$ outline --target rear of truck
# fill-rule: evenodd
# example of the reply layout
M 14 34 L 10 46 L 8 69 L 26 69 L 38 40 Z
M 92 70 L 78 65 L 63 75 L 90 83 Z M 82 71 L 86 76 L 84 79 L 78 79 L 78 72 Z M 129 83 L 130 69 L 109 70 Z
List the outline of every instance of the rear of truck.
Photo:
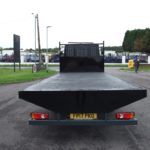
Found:
M 122 112 L 112 113 L 114 110 L 132 103 L 145 97 L 147 94 L 145 89 L 133 86 L 117 78 L 111 76 L 104 73 L 104 42 L 102 43 L 78 43 L 60 44 L 60 73 L 54 76 L 44 80 L 36 84 L 29 87 L 23 91 L 19 91 L 19 98 L 37 105 L 47 109 L 51 111 L 51 113 L 35 112 L 31 112 L 31 118 L 29 121 L 29 125 L 137 125 L 137 120 L 134 112 Z

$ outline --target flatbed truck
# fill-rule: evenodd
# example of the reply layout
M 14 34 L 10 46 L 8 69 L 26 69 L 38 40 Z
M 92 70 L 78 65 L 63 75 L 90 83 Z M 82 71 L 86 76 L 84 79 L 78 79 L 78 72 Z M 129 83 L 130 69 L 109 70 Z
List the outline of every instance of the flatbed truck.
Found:
M 109 115 L 115 110 L 116 111 L 117 109 L 137 101 L 147 96 L 147 90 L 143 88 L 132 85 L 124 81 L 110 75 L 104 72 L 104 42 L 100 43 L 85 43 L 77 43 L 59 44 L 60 50 L 60 73 L 48 78 L 43 80 L 36 84 L 32 85 L 24 90 L 19 92 L 19 98 L 44 108 L 51 111 L 50 113 L 46 112 L 32 112 L 29 122 L 30 125 L 136 125 L 138 121 L 135 117 L 135 112 L 132 111 L 128 112 L 117 112 L 113 115 Z

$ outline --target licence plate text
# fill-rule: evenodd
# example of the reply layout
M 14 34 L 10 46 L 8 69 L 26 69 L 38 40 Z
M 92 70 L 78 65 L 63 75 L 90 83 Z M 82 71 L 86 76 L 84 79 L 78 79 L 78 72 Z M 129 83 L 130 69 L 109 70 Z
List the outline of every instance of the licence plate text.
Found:
M 71 113 L 70 115 L 70 119 L 77 120 L 88 120 L 91 119 L 89 120 L 97 119 L 97 113 Z

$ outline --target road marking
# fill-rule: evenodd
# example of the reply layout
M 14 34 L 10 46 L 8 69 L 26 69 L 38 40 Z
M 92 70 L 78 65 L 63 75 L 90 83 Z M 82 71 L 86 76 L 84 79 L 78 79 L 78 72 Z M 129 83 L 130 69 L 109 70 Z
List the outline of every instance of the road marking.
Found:
M 125 126 L 125 128 L 129 134 L 131 138 L 137 146 L 138 150 L 144 150 L 144 148 L 140 145 L 138 140 L 137 139 L 127 126 Z
M 15 97 L 11 97 L 8 102 L 7 102 L 4 104 L 0 106 L 0 110 L 1 110 L 9 106 L 10 105 L 14 104 L 17 100 L 17 96 L 13 96 Z

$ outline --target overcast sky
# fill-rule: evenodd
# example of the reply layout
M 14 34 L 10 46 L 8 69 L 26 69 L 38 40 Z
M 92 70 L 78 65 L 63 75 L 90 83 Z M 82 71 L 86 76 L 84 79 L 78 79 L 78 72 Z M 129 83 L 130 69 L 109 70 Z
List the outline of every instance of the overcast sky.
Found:
M 39 17 L 41 40 L 41 47 L 44 48 L 46 47 L 46 26 L 52 26 L 48 31 L 49 35 L 49 39 L 48 43 L 49 47 L 58 47 L 58 42 L 61 41 L 62 43 L 73 42 L 101 42 L 104 40 L 107 46 L 121 46 L 126 30 L 139 29 L 144 29 L 150 27 L 150 0 L 1 0 L 0 17 L 0 47 L 6 48 L 7 47 L 13 47 L 13 34 L 18 34 L 21 38 L 21 48 L 34 48 L 34 17 L 31 13 L 38 13 Z

